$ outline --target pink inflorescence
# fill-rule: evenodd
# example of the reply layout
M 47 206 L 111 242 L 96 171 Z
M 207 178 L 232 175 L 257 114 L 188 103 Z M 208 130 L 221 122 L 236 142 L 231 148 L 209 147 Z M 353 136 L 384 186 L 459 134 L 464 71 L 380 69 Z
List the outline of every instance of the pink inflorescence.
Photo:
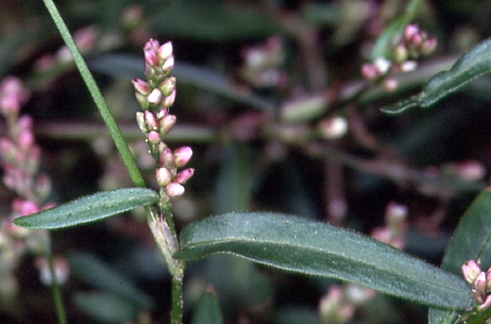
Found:
M 170 108 L 174 103 L 176 96 L 176 78 L 170 75 L 174 65 L 173 47 L 170 42 L 160 45 L 158 41 L 151 39 L 144 45 L 145 66 L 144 70 L 147 81 L 136 78 L 132 80 L 136 98 L 142 110 L 136 113 L 136 120 L 141 131 L 145 134 L 150 153 L 158 163 L 155 173 L 157 183 L 161 189 L 160 192 L 163 203 L 170 198 L 182 195 L 185 190 L 183 184 L 194 174 L 194 169 L 188 168 L 179 172 L 177 168 L 184 168 L 192 157 L 192 149 L 186 146 L 178 148 L 173 151 L 166 144 L 163 139 L 174 126 L 176 122 L 176 116 L 169 113 Z

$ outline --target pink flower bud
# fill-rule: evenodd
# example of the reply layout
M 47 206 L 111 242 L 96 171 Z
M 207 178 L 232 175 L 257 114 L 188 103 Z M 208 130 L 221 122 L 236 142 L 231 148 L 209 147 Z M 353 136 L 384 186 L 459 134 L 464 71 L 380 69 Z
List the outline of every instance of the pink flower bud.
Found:
M 487 294 L 486 289 L 486 276 L 484 272 L 480 272 L 476 279 L 472 282 L 472 290 L 474 297 L 475 302 L 480 305 L 483 304 L 486 299 Z
M 18 199 L 13 202 L 13 208 L 15 212 L 21 216 L 29 215 L 38 212 L 40 209 L 38 205 L 34 202 L 29 200 L 22 200 Z
M 384 89 L 388 92 L 392 92 L 396 90 L 398 87 L 398 83 L 396 79 L 392 77 L 388 77 L 384 80 L 383 85 Z
M 176 84 L 176 78 L 172 76 L 171 77 L 165 78 L 158 86 L 164 96 L 168 96 L 175 90 Z
M 170 74 L 173 68 L 175 63 L 174 60 L 174 56 L 171 56 L 164 62 L 161 68 L 163 73 L 166 75 Z
M 172 152 L 168 147 L 161 152 L 159 156 L 158 161 L 159 166 L 168 168 L 170 167 L 174 167 L 174 156 Z
M 176 122 L 176 116 L 174 115 L 169 114 L 162 118 L 159 122 L 159 131 L 162 136 L 165 135 L 172 129 Z
M 34 136 L 30 130 L 28 129 L 26 130 L 22 130 L 20 134 L 19 133 L 18 142 L 19 148 L 24 151 L 28 151 L 34 144 Z
M 162 97 L 162 92 L 157 88 L 156 88 L 152 90 L 152 91 L 147 97 L 147 101 L 151 104 L 158 105 L 161 103 L 163 96 Z
M 148 133 L 147 128 L 145 120 L 144 112 L 139 111 L 139 112 L 136 113 L 136 119 L 138 126 L 143 133 L 146 134 Z
M 55 277 L 57 284 L 64 284 L 68 279 L 70 271 L 70 267 L 68 262 L 63 258 L 59 257 L 55 257 L 53 261 L 54 271 Z M 49 261 L 44 257 L 38 257 L 35 262 L 35 264 L 40 274 L 40 281 L 44 284 L 48 286 L 52 284 L 53 280 L 52 273 L 49 266 Z
M 418 26 L 414 24 L 411 24 L 407 25 L 404 31 L 403 37 L 405 42 L 408 43 L 410 43 L 414 36 L 420 32 L 420 30 Z
M 347 133 L 348 129 L 348 124 L 345 118 L 337 116 L 339 117 L 327 118 L 323 119 L 318 126 L 319 131 L 323 138 L 328 139 L 339 139 Z
M 367 64 L 363 64 L 361 68 L 361 74 L 364 79 L 370 81 L 375 79 L 380 76 L 378 69 L 372 64 L 365 63 Z
M 40 201 L 44 201 L 47 197 L 51 191 L 52 186 L 51 185 L 51 181 L 49 177 L 45 174 L 40 174 L 37 178 L 35 182 L 35 185 L 34 190 L 36 194 L 39 198 L 38 200 Z
M 149 65 L 154 67 L 158 66 L 158 61 L 157 52 L 158 46 L 155 50 L 155 46 L 159 44 L 158 42 L 152 39 L 151 39 L 145 44 L 144 49 L 144 54 L 145 60 Z
M 174 179 L 175 182 L 182 184 L 186 183 L 193 175 L 194 173 L 194 169 L 192 168 L 188 168 L 183 170 L 176 175 Z
M 167 108 L 173 105 L 175 101 L 176 95 L 176 90 L 174 89 L 171 93 L 171 94 L 164 98 L 161 105 Z
M 159 124 L 155 116 L 151 111 L 147 110 L 144 113 L 145 124 L 148 131 L 157 131 L 159 127 Z
M 162 108 L 158 110 L 157 115 L 158 116 L 156 116 L 158 120 L 160 120 L 166 116 L 169 112 L 169 109 L 167 108 Z
M 171 42 L 170 41 L 165 43 L 159 47 L 157 52 L 159 58 L 162 62 L 167 60 L 172 56 L 173 52 L 173 47 Z
M 480 266 L 473 260 L 469 260 L 464 263 L 461 268 L 463 275 L 465 280 L 470 284 L 474 281 L 481 272 Z
M 187 146 L 185 146 L 177 149 L 173 151 L 174 157 L 174 159 L 176 167 L 182 167 L 186 165 L 192 157 L 192 153 L 193 153 L 191 148 Z
M 172 180 L 172 175 L 169 169 L 164 167 L 160 168 L 158 168 L 155 170 L 155 174 L 158 186 L 162 188 L 167 186 Z
M 147 100 L 147 96 L 141 94 L 137 92 L 135 92 L 135 97 L 139 105 L 142 109 L 142 110 L 146 110 L 148 109 L 150 105 L 148 101 Z
M 148 96 L 151 92 L 152 90 L 148 83 L 143 80 L 136 78 L 135 78 L 131 81 L 134 87 L 135 91 L 143 95 Z
M 165 189 L 166 192 L 169 197 L 176 197 L 180 196 L 185 193 L 185 188 L 181 184 L 174 182 L 172 182 L 168 184 Z
M 436 50 L 437 46 L 437 39 L 434 37 L 430 37 L 425 40 L 424 40 L 422 45 L 421 46 L 421 53 L 426 56 L 430 55 L 431 54 Z

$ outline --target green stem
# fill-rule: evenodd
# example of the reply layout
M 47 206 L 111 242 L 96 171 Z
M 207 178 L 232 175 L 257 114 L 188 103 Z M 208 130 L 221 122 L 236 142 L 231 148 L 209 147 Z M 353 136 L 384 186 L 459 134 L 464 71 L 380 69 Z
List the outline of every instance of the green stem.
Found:
M 172 278 L 172 301 L 171 320 L 171 324 L 182 324 L 183 304 L 183 283 L 182 279 L 178 279 Z
M 55 268 L 54 264 L 54 260 L 51 249 L 51 243 L 50 234 L 48 231 L 46 234 L 46 255 L 52 280 L 51 287 L 55 308 L 56 313 L 59 324 L 67 324 L 67 322 L 65 310 L 60 287 L 57 281 Z
M 87 66 L 74 41 L 67 27 L 52 0 L 43 0 L 46 6 L 65 43 L 69 49 L 74 59 L 76 65 L 102 117 L 125 164 L 133 183 L 137 187 L 145 187 L 145 183 L 142 175 L 123 137 L 121 132 L 108 107 L 96 83 Z

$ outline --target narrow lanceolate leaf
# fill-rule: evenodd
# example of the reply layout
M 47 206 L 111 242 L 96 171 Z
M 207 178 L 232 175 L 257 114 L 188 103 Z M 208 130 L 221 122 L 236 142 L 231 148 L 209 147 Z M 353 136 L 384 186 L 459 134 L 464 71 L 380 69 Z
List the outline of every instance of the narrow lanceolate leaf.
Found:
M 424 108 L 428 108 L 453 92 L 459 89 L 474 79 L 484 74 L 491 72 L 491 40 L 486 40 L 475 47 L 457 60 L 450 70 L 438 73 L 427 82 L 425 84 L 420 94 L 402 103 L 398 103 L 384 107 L 382 111 L 391 114 L 396 114 L 417 106 Z
M 445 270 L 460 274 L 463 263 L 471 259 L 481 261 L 481 268 L 484 270 L 491 266 L 491 188 L 481 192 L 464 214 L 461 219 L 447 248 L 441 267 Z M 458 314 L 458 311 L 446 311 L 430 309 L 429 318 L 431 324 L 446 324 L 453 323 Z
M 15 219 L 13 224 L 27 228 L 32 228 L 55 229 L 79 225 L 104 219 L 119 214 L 137 207 L 155 204 L 159 199 L 159 195 L 153 190 L 142 188 L 124 188 L 111 191 L 102 192 L 80 198 L 64 204 L 33 214 Z
M 437 268 L 387 245 L 348 230 L 296 217 L 270 213 L 232 213 L 206 219 L 189 225 L 183 230 L 180 237 L 181 250 L 174 256 L 185 260 L 197 260 L 216 253 L 231 253 L 267 266 L 305 275 L 328 277 L 343 280 L 365 286 L 385 293 L 416 302 L 447 309 L 452 308 L 464 309 L 469 306 L 472 297 L 464 280 L 459 276 Z

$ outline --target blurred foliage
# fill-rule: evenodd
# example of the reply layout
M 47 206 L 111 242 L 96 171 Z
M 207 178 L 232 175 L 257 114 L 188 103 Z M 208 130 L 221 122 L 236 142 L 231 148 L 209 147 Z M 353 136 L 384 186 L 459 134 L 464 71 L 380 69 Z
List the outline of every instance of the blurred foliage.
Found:
M 295 1 L 261 0 L 254 1 L 144 0 L 61 0 L 56 2 L 72 33 L 89 30 L 90 39 L 83 53 L 151 185 L 154 172 L 134 119 L 137 106 L 129 79 L 140 76 L 143 69 L 142 45 L 150 37 L 174 43 L 178 95 L 173 110 L 179 121 L 169 136 L 169 145 L 190 144 L 195 152 L 191 163 L 197 172 L 187 186 L 186 195 L 174 202 L 177 227 L 216 213 L 251 210 L 286 212 L 319 219 L 367 233 L 384 222 L 384 210 L 393 200 L 408 207 L 408 237 L 405 249 L 438 265 L 446 242 L 472 198 L 483 188 L 491 165 L 490 144 L 489 76 L 475 80 L 428 111 L 415 110 L 397 118 L 385 115 L 378 109 L 419 92 L 424 82 L 437 72 L 448 69 L 458 57 L 488 36 L 491 2 L 475 1 L 334 0 L 330 1 Z M 22 111 L 34 117 L 36 137 L 43 150 L 43 169 L 54 178 L 52 200 L 58 203 L 101 190 L 127 187 L 130 183 L 83 83 L 70 60 L 65 58 L 61 40 L 41 1 L 0 1 L 0 79 L 8 75 L 21 76 L 33 93 Z M 139 323 L 168 323 L 169 279 L 162 263 L 149 252 L 153 243 L 145 223 L 135 214 L 76 229 L 54 232 L 54 251 L 61 255 L 71 255 L 72 275 L 63 288 L 70 323 L 118 323 L 130 319 Z M 185 323 L 194 323 L 192 307 L 206 303 L 221 307 L 224 323 L 322 323 L 317 306 L 327 291 L 326 282 L 301 278 L 263 268 L 237 258 L 220 256 L 187 266 Z M 390 93 L 380 84 L 368 84 L 359 73 L 362 65 L 373 60 L 373 53 L 387 52 L 384 39 L 400 21 L 415 22 L 439 39 L 435 54 L 421 60 L 415 72 L 393 73 L 399 87 Z M 0 323 L 52 323 L 54 319 L 49 290 L 40 284 L 29 257 L 18 266 L 19 294 L 6 305 L 0 305 Z M 427 320 L 424 307 L 410 305 L 382 296 L 359 309 L 350 323 L 422 323 Z M 322 122 L 339 116 L 347 120 L 347 133 L 336 138 L 325 135 Z M 96 270 L 125 281 L 102 284 L 89 275 Z M 0 208 L 6 215 L 13 196 L 0 187 Z M 420 6 L 407 18 L 406 5 L 418 2 Z M 0 135 L 4 134 L 5 124 L 0 120 Z M 283 118 L 292 108 L 294 118 Z M 140 296 L 141 305 L 128 297 Z M 373 308 L 388 310 L 374 314 Z

